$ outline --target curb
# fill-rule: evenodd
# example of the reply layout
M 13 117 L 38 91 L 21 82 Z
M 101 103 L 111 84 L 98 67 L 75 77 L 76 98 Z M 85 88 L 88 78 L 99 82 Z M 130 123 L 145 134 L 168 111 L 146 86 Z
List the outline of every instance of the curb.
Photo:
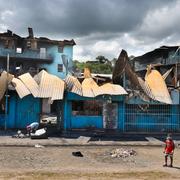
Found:
M 137 146 L 142 147 L 163 147 L 163 144 L 153 144 L 149 143 L 145 144 L 138 144 L 140 143 L 136 144 L 137 143 L 133 144 L 120 143 L 106 144 L 99 144 L 93 143 L 87 144 L 89 143 L 85 144 L 75 144 L 77 143 L 71 144 L 49 144 L 38 143 L 34 144 L 0 144 L 0 147 L 35 147 L 36 144 L 46 147 L 71 147 L 76 146 L 80 147 L 84 147 L 88 146 L 86 147 L 96 146 L 100 147 L 111 146 L 130 146 L 139 147 Z

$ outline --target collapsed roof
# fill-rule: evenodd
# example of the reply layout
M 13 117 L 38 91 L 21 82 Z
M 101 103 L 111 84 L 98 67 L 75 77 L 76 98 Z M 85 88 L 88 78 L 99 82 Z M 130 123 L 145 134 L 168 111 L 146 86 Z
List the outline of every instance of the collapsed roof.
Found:
M 116 62 L 115 67 L 113 73 L 113 83 L 117 84 L 121 83 L 120 79 L 122 79 L 124 75 L 126 76 L 129 81 L 129 85 L 131 89 L 131 91 L 135 91 L 137 90 L 139 91 L 138 95 L 145 101 L 156 100 L 156 101 L 168 104 L 172 104 L 172 102 L 168 89 L 164 80 L 164 78 L 157 70 L 153 70 L 151 66 L 148 68 L 145 76 L 144 79 L 143 79 L 137 75 L 131 66 L 129 60 L 126 50 L 122 50 L 117 61 Z
M 56 40 L 52 40 L 45 37 L 38 37 L 40 38 L 34 37 L 33 30 L 32 28 L 28 28 L 29 34 L 30 35 L 26 37 L 22 37 L 16 34 L 9 30 L 6 31 L 8 32 L 0 33 L 0 40 L 15 40 L 18 42 L 16 43 L 20 45 L 24 42 L 22 41 L 26 41 L 32 39 L 38 41 L 36 42 L 47 43 L 61 46 L 70 45 L 72 46 L 77 44 L 75 42 L 72 38 L 72 40 L 66 40 L 60 41 Z

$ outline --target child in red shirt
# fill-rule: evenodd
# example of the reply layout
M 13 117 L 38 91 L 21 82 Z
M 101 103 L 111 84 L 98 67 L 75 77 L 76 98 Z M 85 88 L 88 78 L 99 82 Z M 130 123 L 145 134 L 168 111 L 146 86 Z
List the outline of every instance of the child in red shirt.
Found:
M 167 165 L 167 159 L 169 155 L 170 158 L 170 167 L 173 167 L 173 155 L 175 147 L 174 143 L 172 139 L 171 135 L 168 135 L 166 140 L 165 143 L 166 145 L 164 150 L 165 156 L 165 164 L 162 166 L 166 167 Z

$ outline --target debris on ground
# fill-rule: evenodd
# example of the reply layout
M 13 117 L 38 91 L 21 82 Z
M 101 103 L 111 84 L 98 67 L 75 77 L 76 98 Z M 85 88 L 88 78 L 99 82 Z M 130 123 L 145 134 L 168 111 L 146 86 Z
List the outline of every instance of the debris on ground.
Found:
M 137 155 L 136 151 L 132 150 L 134 149 L 130 149 L 118 148 L 120 149 L 115 149 L 111 151 L 111 154 L 110 152 L 111 157 L 116 158 L 126 158 L 132 156 L 136 156 Z
M 72 152 L 72 155 L 78 157 L 83 157 L 83 154 L 79 151 L 75 152 Z
M 31 133 L 31 139 L 47 139 L 48 138 L 46 128 L 41 128 L 43 129 L 39 129 L 34 132 L 36 133 Z
M 38 148 L 44 148 L 44 146 L 39 144 L 35 144 L 35 147 Z
M 26 134 L 24 134 L 20 131 L 22 130 L 18 130 L 16 134 L 11 137 L 14 138 L 27 138 L 29 136 Z

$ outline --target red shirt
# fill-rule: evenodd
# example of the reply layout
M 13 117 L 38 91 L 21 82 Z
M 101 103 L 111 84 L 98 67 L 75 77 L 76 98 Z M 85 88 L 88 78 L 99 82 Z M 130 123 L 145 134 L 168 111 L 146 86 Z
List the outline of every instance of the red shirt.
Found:
M 165 152 L 166 153 L 172 153 L 172 152 L 174 149 L 174 144 L 173 140 L 168 139 L 164 142 L 166 143 Z

